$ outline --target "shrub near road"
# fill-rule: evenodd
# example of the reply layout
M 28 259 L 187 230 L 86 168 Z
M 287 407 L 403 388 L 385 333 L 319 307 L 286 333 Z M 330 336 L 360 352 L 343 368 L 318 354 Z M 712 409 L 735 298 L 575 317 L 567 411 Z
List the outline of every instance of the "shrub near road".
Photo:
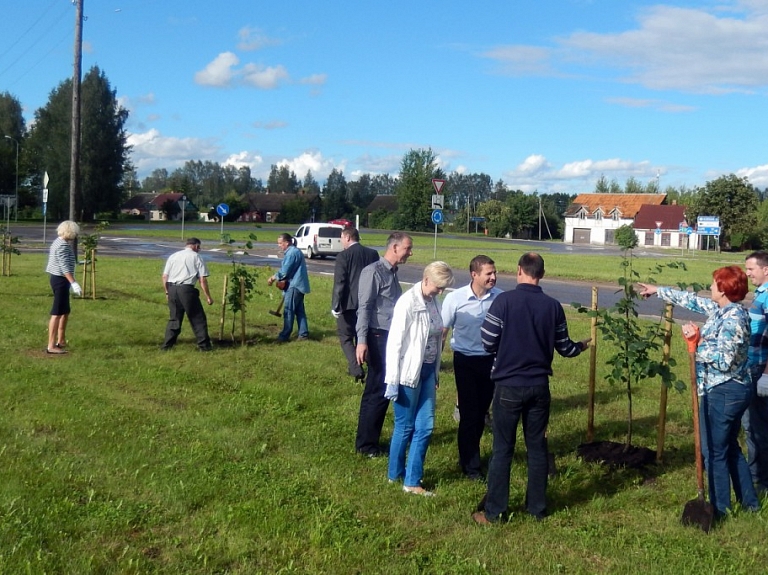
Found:
M 689 395 L 670 394 L 665 462 L 644 471 L 612 470 L 579 461 L 572 453 L 585 435 L 587 362 L 556 360 L 550 442 L 561 474 L 549 483 L 552 516 L 540 524 L 516 512 L 510 524 L 480 530 L 468 517 L 483 493 L 483 485 L 463 480 L 456 463 L 455 424 L 451 418 L 455 390 L 448 351 L 438 397 L 437 425 L 426 463 L 426 483 L 438 496 L 414 499 L 386 482 L 386 461 L 360 458 L 353 451 L 354 432 L 361 388 L 348 379 L 329 312 L 331 280 L 314 276 L 307 301 L 312 340 L 280 346 L 271 343 L 282 322 L 267 313 L 277 302 L 266 293 L 254 298 L 248 313 L 250 346 L 220 348 L 208 355 L 181 346 L 166 355 L 157 351 L 168 314 L 159 280 L 163 262 L 100 257 L 97 300 L 74 300 L 69 334 L 71 354 L 51 358 L 43 353 L 50 298 L 43 256 L 26 253 L 14 260 L 14 276 L 0 278 L 0 362 L 0 573 L 338 573 L 756 573 L 767 563 L 765 513 L 736 515 L 709 535 L 679 525 L 683 506 L 695 493 Z M 597 381 L 596 437 L 621 441 L 625 433 L 625 390 Z M 636 388 L 634 444 L 653 447 L 658 406 L 658 382 Z M 526 471 L 522 439 L 512 470 L 512 503 L 522 510 Z M 213 265 L 210 279 L 217 304 L 228 265 Z M 573 338 L 588 337 L 588 319 L 568 312 Z M 679 365 L 686 366 L 685 346 L 676 337 L 672 348 Z M 490 434 L 485 434 L 481 451 L 490 452 Z M 218 304 L 209 313 L 212 325 L 216 323 Z M 383 436 L 392 432 L 389 418 Z

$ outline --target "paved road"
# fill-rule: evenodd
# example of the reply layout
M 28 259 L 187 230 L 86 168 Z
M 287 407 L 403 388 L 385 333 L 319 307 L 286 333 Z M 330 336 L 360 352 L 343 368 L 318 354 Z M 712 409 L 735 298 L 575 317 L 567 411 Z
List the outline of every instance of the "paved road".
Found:
M 100 239 L 99 253 L 103 255 L 165 259 L 172 253 L 184 247 L 182 241 L 155 240 L 131 236 L 131 230 L 148 229 L 148 225 L 113 225 L 111 232 L 120 231 L 121 235 L 104 236 Z M 591 305 L 591 283 L 545 279 L 540 283 L 545 292 L 558 300 L 568 309 L 573 302 Z M 546 242 L 509 240 L 511 244 L 535 251 L 539 247 L 552 251 L 572 252 L 573 257 L 593 257 L 600 254 L 619 252 L 614 248 L 604 248 L 585 246 L 570 246 Z M 245 264 L 260 267 L 278 268 L 280 263 L 278 251 L 274 242 L 257 242 L 249 253 L 240 256 Z M 25 224 L 11 227 L 13 234 L 21 237 L 23 242 L 32 241 L 40 242 L 43 238 L 43 225 Z M 599 307 L 609 307 L 619 299 L 618 286 L 600 285 L 598 289 Z M 663 312 L 663 303 L 655 297 L 638 303 L 640 315 L 659 318 Z M 308 268 L 311 273 L 333 275 L 334 258 L 326 259 L 307 260 Z M 423 266 L 405 264 L 399 274 L 402 282 L 409 283 L 420 282 Z M 230 259 L 225 250 L 219 248 L 207 249 L 204 241 L 202 252 L 207 261 L 229 263 Z M 675 320 L 686 320 L 703 321 L 703 316 L 675 307 Z M 505 290 L 513 289 L 517 282 L 512 275 L 500 275 L 497 282 L 498 287 Z M 455 270 L 456 287 L 470 282 L 469 272 L 465 269 Z M 48 226 L 45 239 L 49 242 L 55 238 L 55 226 Z M 210 229 L 210 224 L 206 226 L 188 226 L 184 229 L 192 236 L 195 229 Z M 275 234 L 281 231 L 274 228 Z M 371 246 L 379 249 L 383 246 Z

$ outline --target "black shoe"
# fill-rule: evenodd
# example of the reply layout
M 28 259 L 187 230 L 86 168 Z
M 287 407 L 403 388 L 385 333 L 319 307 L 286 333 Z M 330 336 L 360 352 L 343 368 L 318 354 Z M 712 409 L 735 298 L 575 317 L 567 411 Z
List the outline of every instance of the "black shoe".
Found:
M 372 459 L 382 457 L 386 455 L 386 451 L 379 449 L 376 449 L 368 451 L 362 451 L 358 450 L 358 453 L 364 456 Z
M 471 481 L 484 481 L 485 479 L 483 475 L 479 472 L 468 472 L 464 474 L 466 478 Z

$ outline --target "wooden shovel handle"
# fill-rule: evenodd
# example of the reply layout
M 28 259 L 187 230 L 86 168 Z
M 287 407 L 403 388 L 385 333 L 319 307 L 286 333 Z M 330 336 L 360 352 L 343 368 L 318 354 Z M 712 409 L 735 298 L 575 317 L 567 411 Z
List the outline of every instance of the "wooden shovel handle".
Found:
M 694 351 L 690 351 L 690 342 L 689 344 L 689 357 L 691 381 L 691 392 L 693 417 L 694 439 L 697 480 L 697 486 L 699 494 L 699 498 L 703 499 L 704 493 L 703 462 L 701 448 L 699 406 L 695 360 L 695 346 Z

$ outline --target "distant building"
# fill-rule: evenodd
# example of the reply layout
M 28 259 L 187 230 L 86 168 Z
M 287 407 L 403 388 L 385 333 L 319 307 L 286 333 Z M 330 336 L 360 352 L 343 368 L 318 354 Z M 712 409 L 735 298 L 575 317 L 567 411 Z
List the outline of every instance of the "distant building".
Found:
M 302 191 L 297 193 L 251 193 L 247 194 L 248 207 L 238 219 L 238 221 L 249 222 L 264 222 L 268 223 L 275 222 L 286 203 L 299 199 L 303 199 L 308 202 L 316 217 L 320 217 L 321 207 L 321 201 L 319 195 L 314 193 L 306 193 Z
M 136 216 L 141 216 L 145 219 L 151 221 L 164 221 L 169 219 L 164 207 L 170 207 L 170 220 L 181 220 L 181 201 L 185 194 L 178 192 L 169 192 L 160 194 L 138 194 L 132 197 L 123 204 L 120 209 L 121 213 Z M 185 217 L 197 213 L 198 209 L 187 197 L 185 205 Z M 170 201 L 169 206 L 165 205 Z
M 565 227 L 563 243 L 602 245 L 615 243 L 614 236 L 615 230 L 624 225 L 633 225 L 640 208 L 645 205 L 658 206 L 662 205 L 666 198 L 666 194 L 598 194 L 588 193 L 578 195 L 564 213 Z
M 671 248 L 695 248 L 697 239 L 696 232 L 688 233 L 689 223 L 686 217 L 685 206 L 675 205 L 642 205 L 635 218 L 633 225 L 640 246 Z

